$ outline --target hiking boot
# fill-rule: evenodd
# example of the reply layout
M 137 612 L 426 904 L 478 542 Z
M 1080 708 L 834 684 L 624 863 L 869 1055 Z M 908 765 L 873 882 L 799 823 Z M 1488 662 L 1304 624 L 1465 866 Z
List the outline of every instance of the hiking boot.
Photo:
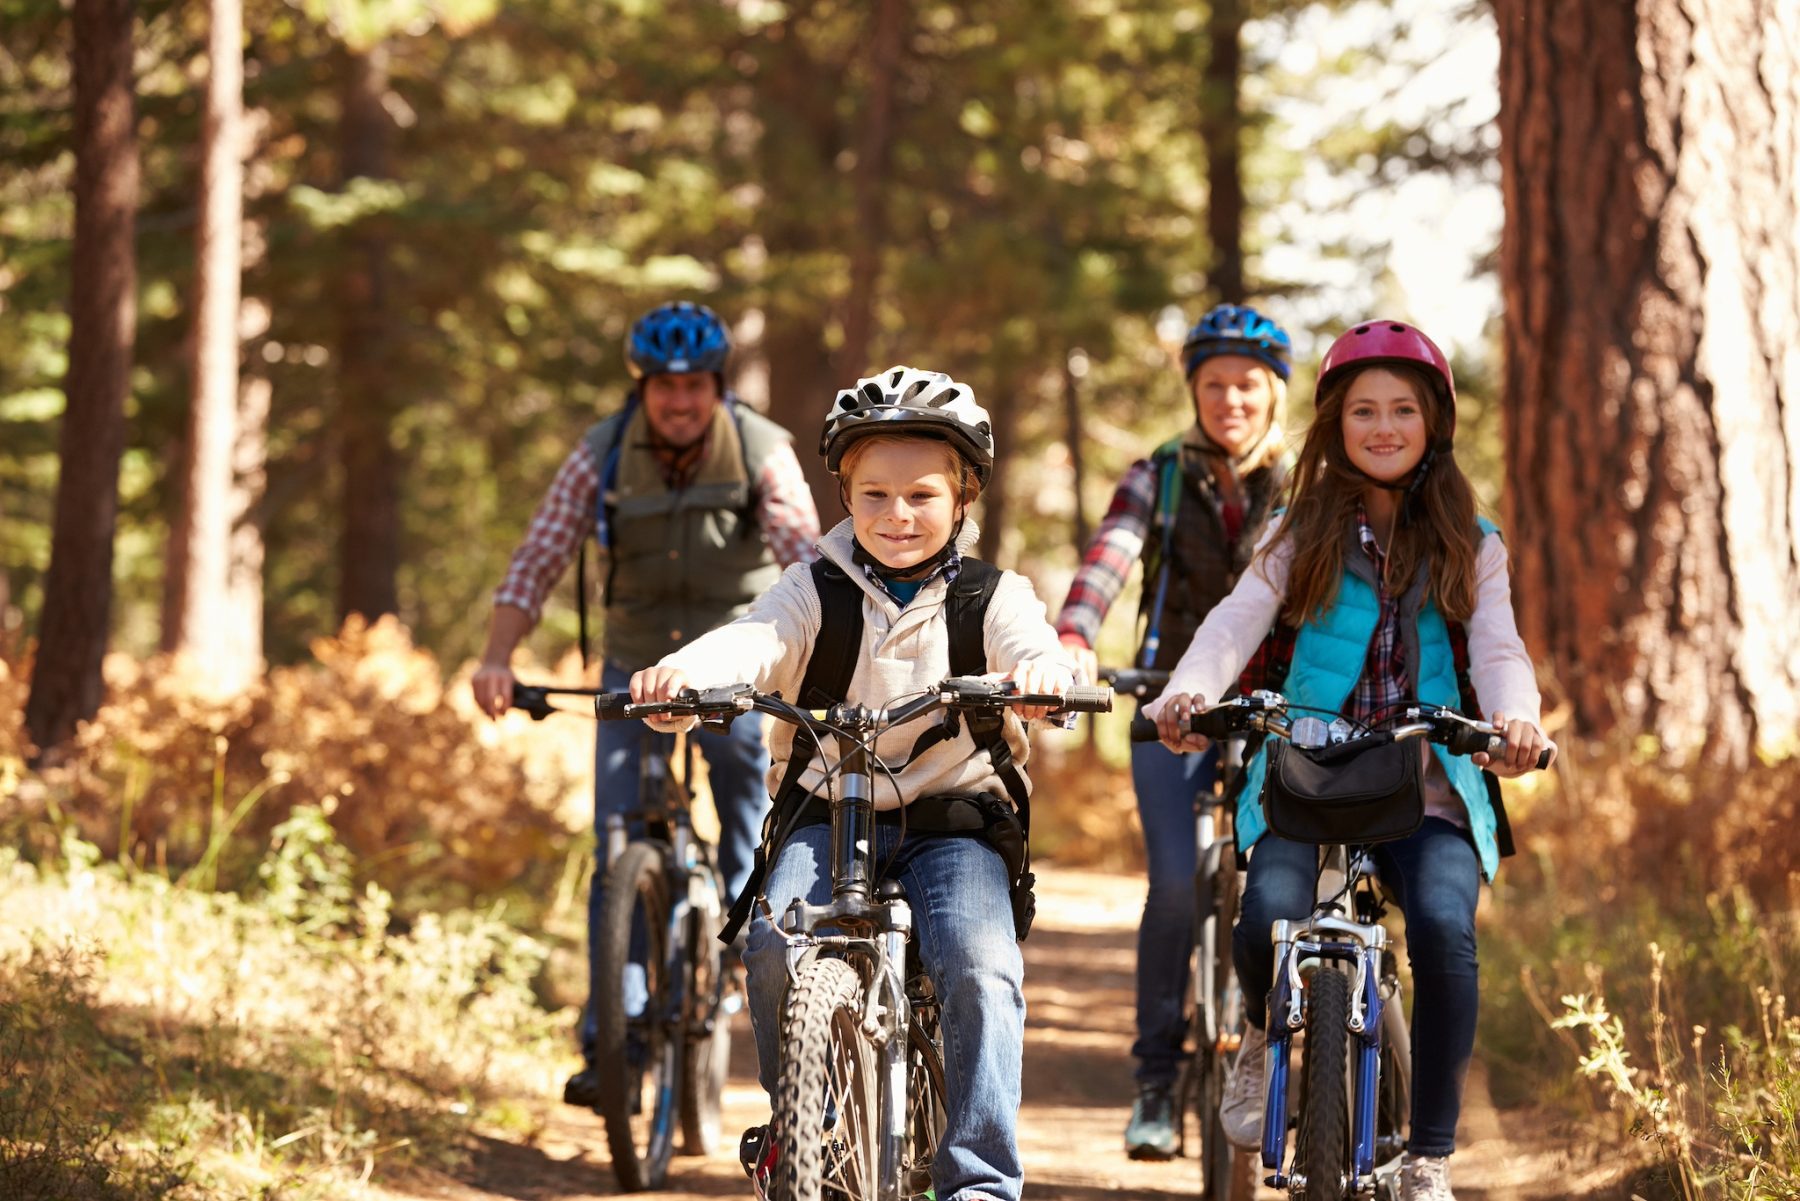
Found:
M 1227 1080 L 1220 1110 L 1221 1127 L 1227 1141 L 1241 1150 L 1254 1150 L 1261 1146 L 1266 1101 L 1267 1039 L 1265 1030 L 1246 1025 L 1237 1057 Z
M 1125 1134 L 1126 1149 L 1130 1158 L 1141 1160 L 1168 1160 L 1176 1154 L 1177 1134 L 1172 1084 L 1167 1082 L 1145 1082 L 1140 1084 Z
M 598 1070 L 592 1067 L 587 1067 L 568 1078 L 565 1084 L 562 1098 L 564 1103 L 590 1109 L 598 1106 L 601 1095 L 601 1085 Z
M 1399 1172 L 1400 1201 L 1454 1201 L 1449 1180 L 1448 1156 L 1415 1156 L 1409 1151 L 1402 1154 Z
M 772 1125 L 750 1127 L 741 1135 L 738 1158 L 752 1184 L 756 1197 L 763 1201 L 771 1196 L 773 1189 L 773 1177 L 777 1156 L 777 1142 L 773 1136 Z

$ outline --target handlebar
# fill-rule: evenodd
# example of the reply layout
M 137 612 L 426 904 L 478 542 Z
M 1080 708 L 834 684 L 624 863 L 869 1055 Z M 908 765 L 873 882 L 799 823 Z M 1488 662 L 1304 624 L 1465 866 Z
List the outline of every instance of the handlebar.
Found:
M 1189 715 L 1190 732 L 1216 740 L 1247 732 L 1264 732 L 1293 740 L 1296 727 L 1305 722 L 1317 722 L 1318 729 L 1301 733 L 1318 735 L 1312 745 L 1324 745 L 1325 722 L 1318 717 L 1288 718 L 1288 701 L 1277 694 L 1260 691 L 1249 696 L 1239 696 Z M 1420 737 L 1439 744 L 1453 755 L 1498 754 L 1505 748 L 1504 731 L 1489 723 L 1472 720 L 1445 706 L 1420 704 L 1405 707 L 1399 724 L 1361 736 L 1371 739 L 1398 741 Z M 1130 736 L 1133 742 L 1158 741 L 1157 723 L 1140 716 L 1132 721 Z M 1542 751 L 1535 766 L 1539 771 L 1548 767 L 1554 754 L 1554 747 Z
M 599 689 L 588 687 L 563 687 L 514 683 L 510 708 L 526 712 L 536 721 L 543 721 L 553 713 L 565 713 L 581 715 L 579 711 L 561 708 L 550 703 L 549 697 L 559 695 L 595 697 L 601 694 Z
M 1167 684 L 1170 674 L 1167 670 L 1101 667 L 1097 673 L 1101 681 L 1110 685 L 1115 693 L 1126 695 L 1141 699 L 1154 690 L 1159 690 Z
M 745 683 L 706 689 L 683 689 L 674 700 L 634 703 L 627 693 L 595 693 L 595 714 L 601 721 L 662 717 L 698 717 L 704 722 L 727 722 L 754 709 L 797 724 L 836 725 L 843 723 L 894 726 L 939 709 L 996 713 L 1010 707 L 1047 706 L 1054 712 L 1110 712 L 1113 694 L 1110 687 L 1075 685 L 1062 695 L 1017 693 L 1012 682 L 970 677 L 951 677 L 930 688 L 924 695 L 895 708 L 871 709 L 854 705 L 838 705 L 826 710 L 803 710 L 784 701 L 778 694 L 763 694 Z

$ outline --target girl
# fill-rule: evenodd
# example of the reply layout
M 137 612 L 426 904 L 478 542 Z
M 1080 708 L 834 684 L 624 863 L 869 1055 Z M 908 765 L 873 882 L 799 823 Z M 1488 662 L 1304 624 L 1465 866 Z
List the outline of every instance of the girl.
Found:
M 1104 618 L 1138 560 L 1144 565 L 1138 667 L 1168 670 L 1202 621 L 1242 575 L 1289 469 L 1281 422 L 1290 365 L 1290 338 L 1278 324 L 1252 307 L 1224 304 L 1205 313 L 1187 334 L 1181 359 L 1194 409 L 1193 425 L 1129 467 L 1071 585 L 1056 624 L 1063 643 L 1080 657 L 1090 679 L 1096 674 L 1092 648 Z M 1193 800 L 1215 786 L 1217 753 L 1179 757 L 1153 742 L 1131 747 L 1132 777 L 1147 855 L 1148 885 L 1137 941 L 1136 1097 L 1124 1138 L 1133 1159 L 1170 1159 L 1178 1146 L 1173 1090 L 1186 1053 L 1188 975 L 1194 937 L 1196 855 Z
M 1378 319 L 1354 327 L 1334 342 L 1320 366 L 1315 417 L 1298 458 L 1289 507 L 1264 539 L 1252 569 L 1199 628 L 1160 700 L 1146 709 L 1172 751 L 1202 750 L 1206 740 L 1184 732 L 1187 716 L 1224 695 L 1260 648 L 1259 666 L 1283 671 L 1289 701 L 1370 720 L 1405 698 L 1480 709 L 1506 731 L 1503 751 L 1460 760 L 1422 742 L 1427 817 L 1414 836 L 1375 847 L 1375 862 L 1400 899 L 1415 985 L 1413 1109 L 1400 1180 L 1407 1201 L 1445 1201 L 1463 1080 L 1473 1048 L 1478 994 L 1474 917 L 1479 883 L 1510 849 L 1497 799 L 1480 772 L 1523 775 L 1550 744 L 1541 729 L 1534 669 L 1517 632 L 1511 606 L 1505 548 L 1494 526 L 1476 517 L 1473 492 L 1452 456 L 1456 396 L 1449 362 L 1430 338 L 1406 323 Z M 1272 921 L 1304 917 L 1314 903 L 1315 848 L 1268 835 L 1258 801 L 1267 752 L 1259 752 L 1246 769 L 1236 823 L 1240 849 L 1252 850 L 1233 953 L 1251 1021 L 1220 1113 L 1228 1139 L 1247 1149 L 1260 1144 L 1266 1080 L 1266 1000 L 1273 972 Z M 1473 696 L 1464 696 L 1458 668 L 1464 660 Z
M 972 577 L 981 565 L 966 557 L 978 534 L 966 511 L 991 474 L 994 452 L 991 422 L 970 391 L 943 374 L 896 366 L 838 394 L 820 443 L 851 516 L 819 541 L 820 554 L 860 589 L 863 635 L 845 700 L 875 706 L 928 688 L 951 674 L 946 600 L 958 576 Z M 935 1195 L 945 1201 L 1019 1201 L 1023 1181 L 1015 1128 L 1020 1103 L 1024 1008 L 1021 958 L 1003 857 L 987 842 L 896 820 L 902 808 L 923 797 L 1009 796 L 1013 787 L 1030 788 L 1021 774 L 1000 771 L 963 725 L 958 734 L 874 779 L 878 862 L 889 862 L 915 914 L 921 958 L 940 1001 L 947 1085 L 947 1121 L 932 1170 Z M 751 682 L 759 689 L 797 697 L 821 630 L 823 607 L 817 571 L 796 565 L 735 623 L 718 628 L 633 677 L 630 690 L 637 701 L 670 700 L 682 687 Z M 1073 682 L 1073 667 L 1028 579 L 1006 571 L 995 586 L 980 626 L 988 667 L 1016 681 L 1021 691 L 1061 695 Z M 760 915 L 750 925 L 744 961 L 762 1085 L 772 1093 L 777 1082 L 779 1025 L 787 975 L 784 940 Z M 822 813 L 779 847 L 761 891 L 777 916 L 797 897 L 818 905 L 830 900 L 829 828 Z M 771 788 L 794 783 L 801 799 L 823 786 L 831 764 L 782 724 L 772 738 Z M 766 1129 L 747 1132 L 743 1152 L 759 1193 L 772 1165 Z M 878 739 L 877 751 L 892 764 L 905 761 L 918 732 L 901 729 Z M 1022 766 L 1030 753 L 1023 722 L 1009 714 L 1003 732 L 1013 761 Z M 788 762 L 798 749 L 807 758 L 798 772 Z M 1023 709 L 1020 718 L 1043 717 L 1047 709 Z

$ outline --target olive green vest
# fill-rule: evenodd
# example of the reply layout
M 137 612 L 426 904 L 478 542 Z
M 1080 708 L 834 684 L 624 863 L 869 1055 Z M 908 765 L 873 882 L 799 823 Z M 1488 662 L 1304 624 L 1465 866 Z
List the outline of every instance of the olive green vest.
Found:
M 610 541 L 604 643 L 606 660 L 634 670 L 652 665 L 690 640 L 745 613 L 753 599 L 779 579 L 780 571 L 757 518 L 755 483 L 773 451 L 790 439 L 787 430 L 740 405 L 719 405 L 708 436 L 708 448 L 687 487 L 669 490 L 647 443 L 646 418 L 637 405 L 592 427 L 584 437 L 604 478 L 599 503 L 605 507 Z M 616 444 L 620 455 L 611 488 L 604 481 L 607 457 Z

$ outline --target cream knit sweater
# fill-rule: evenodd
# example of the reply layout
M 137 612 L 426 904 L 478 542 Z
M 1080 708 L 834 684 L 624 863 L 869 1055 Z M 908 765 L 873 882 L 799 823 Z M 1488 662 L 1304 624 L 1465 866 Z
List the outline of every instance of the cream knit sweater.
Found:
M 682 669 L 691 686 L 702 688 L 744 682 L 793 700 L 804 676 L 821 623 L 821 604 L 807 564 L 790 566 L 778 582 L 755 601 L 747 614 L 702 636 L 665 658 L 660 665 Z M 819 540 L 821 554 L 842 567 L 863 592 L 863 644 L 846 699 L 875 707 L 912 697 L 950 675 L 948 630 L 944 614 L 947 585 L 941 577 L 931 580 L 904 609 L 877 587 L 853 561 L 851 523 L 846 519 Z M 994 672 L 1009 672 L 1025 660 L 1050 660 L 1075 670 L 1029 580 L 1015 573 L 1004 572 L 983 621 L 988 665 Z M 953 793 L 986 792 L 1004 798 L 1006 790 L 985 753 L 978 751 L 964 726 L 959 736 L 933 747 L 898 774 L 898 782 L 877 771 L 873 787 L 877 810 L 892 809 L 919 797 Z M 876 742 L 877 753 L 891 765 L 903 762 L 918 738 L 936 718 L 929 717 L 886 733 Z M 785 774 L 795 743 L 794 726 L 771 722 L 769 787 L 773 791 Z M 1009 713 L 1004 731 L 1017 763 L 1023 767 L 1030 753 L 1025 725 Z M 827 766 L 802 738 L 802 751 L 812 759 L 800 782 L 808 791 L 819 787 Z M 972 552 L 978 530 L 966 521 L 957 544 L 965 554 Z M 836 746 L 826 743 L 830 765 L 837 762 Z

